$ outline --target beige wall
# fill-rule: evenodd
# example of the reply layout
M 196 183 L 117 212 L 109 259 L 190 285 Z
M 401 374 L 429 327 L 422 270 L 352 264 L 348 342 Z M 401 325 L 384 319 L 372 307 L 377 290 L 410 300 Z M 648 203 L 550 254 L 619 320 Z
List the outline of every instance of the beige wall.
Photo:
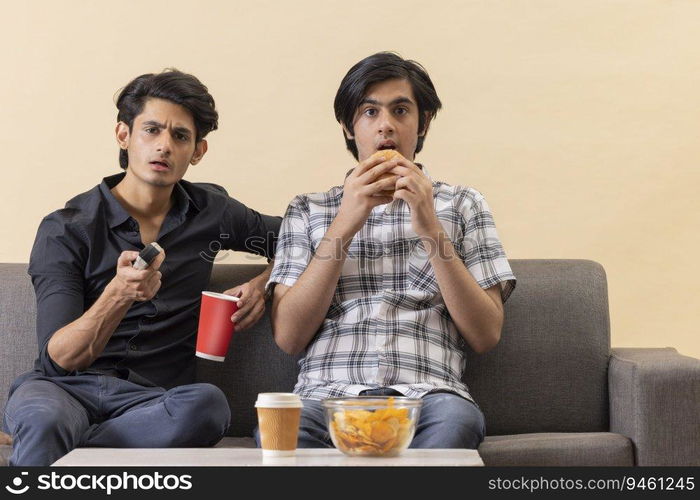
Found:
M 0 193 L 0 262 L 26 262 L 40 218 L 118 169 L 113 94 L 132 77 L 172 66 L 198 75 L 214 95 L 221 115 L 220 129 L 210 136 L 210 150 L 202 164 L 192 168 L 185 178 L 219 183 L 244 202 L 266 213 L 281 214 L 293 195 L 341 183 L 344 172 L 353 165 L 331 111 L 334 94 L 345 71 L 360 58 L 379 50 L 395 50 L 425 64 L 444 103 L 420 157 L 435 178 L 476 187 L 488 198 L 509 258 L 585 258 L 602 262 L 608 273 L 612 321 L 612 343 L 617 346 L 675 346 L 683 353 L 700 357 L 697 320 L 700 307 L 698 211 L 700 104 L 700 2 L 663 0 L 511 1 L 265 1 L 45 1 L 4 2 L 0 58 L 0 144 L 4 152 Z M 245 260 L 243 256 L 228 257 L 229 262 Z

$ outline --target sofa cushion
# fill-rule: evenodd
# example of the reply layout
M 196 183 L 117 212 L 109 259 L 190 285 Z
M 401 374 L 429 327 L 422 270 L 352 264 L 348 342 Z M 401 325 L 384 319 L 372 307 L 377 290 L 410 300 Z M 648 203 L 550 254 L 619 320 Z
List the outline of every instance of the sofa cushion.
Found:
M 0 466 L 7 466 L 9 461 L 9 458 L 12 452 L 12 447 L 8 445 L 0 445 Z
M 632 441 L 619 434 L 602 432 L 600 433 L 541 433 L 495 436 L 487 436 L 478 450 L 486 466 L 633 466 L 634 462 Z
M 30 278 L 27 273 L 27 264 L 1 264 L 0 269 L 0 333 L 0 344 L 2 348 L 0 367 L 0 409 L 4 409 L 11 384 L 18 375 L 31 369 L 38 354 L 35 324 L 36 308 L 34 292 Z
M 510 260 L 511 266 L 518 280 L 516 289 L 505 305 L 505 323 L 499 344 L 487 354 L 477 355 L 468 350 L 464 380 L 485 415 L 488 436 L 540 432 L 596 432 L 609 431 L 607 370 L 610 350 L 609 319 L 605 270 L 596 262 L 581 260 Z

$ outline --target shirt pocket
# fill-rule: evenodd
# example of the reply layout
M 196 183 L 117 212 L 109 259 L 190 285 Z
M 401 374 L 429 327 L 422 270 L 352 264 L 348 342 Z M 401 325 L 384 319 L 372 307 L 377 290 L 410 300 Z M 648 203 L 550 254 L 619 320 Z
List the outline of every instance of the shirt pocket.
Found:
M 416 241 L 411 250 L 408 259 L 407 273 L 409 289 L 421 291 L 436 295 L 440 292 L 433 268 L 427 251 L 421 241 Z
M 420 239 L 416 238 L 409 255 L 408 264 L 408 281 L 410 289 L 425 291 L 436 295 L 441 294 L 430 259 L 431 257 Z M 444 231 L 452 243 L 455 250 L 455 257 L 463 261 L 460 255 L 460 244 L 455 245 L 455 242 L 460 243 L 463 234 L 461 226 L 454 223 L 455 215 L 452 211 L 446 210 L 437 212 L 438 221 L 440 221 Z M 436 258 L 440 258 L 439 254 Z

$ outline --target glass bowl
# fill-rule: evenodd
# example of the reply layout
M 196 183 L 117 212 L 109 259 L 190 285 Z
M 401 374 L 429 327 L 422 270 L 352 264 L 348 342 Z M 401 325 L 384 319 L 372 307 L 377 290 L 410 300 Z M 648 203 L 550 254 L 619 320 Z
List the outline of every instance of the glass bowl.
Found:
M 341 452 L 351 456 L 396 456 L 405 450 L 412 441 L 422 405 L 422 399 L 388 396 L 358 396 L 356 397 L 330 398 L 322 401 L 328 429 L 333 443 Z

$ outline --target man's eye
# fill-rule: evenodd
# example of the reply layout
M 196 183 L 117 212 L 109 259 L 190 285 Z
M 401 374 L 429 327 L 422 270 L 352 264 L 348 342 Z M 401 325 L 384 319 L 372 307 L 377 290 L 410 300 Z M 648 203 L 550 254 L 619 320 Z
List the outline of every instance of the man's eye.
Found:
M 144 130 L 149 134 L 154 133 L 157 131 L 157 127 L 149 127 Z
M 395 113 L 399 115 L 403 115 L 407 113 L 408 111 L 408 109 L 404 107 L 400 107 L 395 110 Z
M 184 142 L 188 141 L 188 136 L 181 134 L 177 134 L 176 137 L 179 140 Z
M 375 116 L 377 111 L 373 108 L 369 108 L 365 110 L 364 114 L 368 116 Z

